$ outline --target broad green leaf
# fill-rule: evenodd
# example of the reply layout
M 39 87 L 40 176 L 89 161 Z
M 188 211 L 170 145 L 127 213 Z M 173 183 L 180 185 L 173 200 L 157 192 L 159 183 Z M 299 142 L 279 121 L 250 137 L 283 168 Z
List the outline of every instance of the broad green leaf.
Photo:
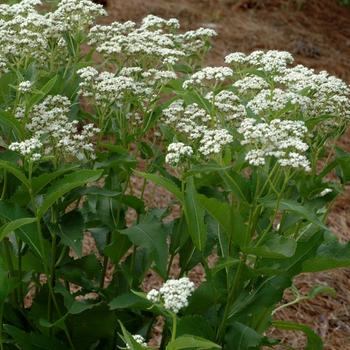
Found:
M 323 349 L 323 342 L 321 338 L 310 328 L 304 325 L 298 324 L 298 323 L 282 321 L 272 321 L 272 326 L 284 330 L 292 330 L 301 331 L 306 335 L 307 339 L 307 343 L 305 349 L 306 350 L 318 350 Z
M 203 206 L 208 212 L 220 225 L 229 236 L 232 230 L 231 223 L 231 210 L 229 205 L 215 198 L 209 198 L 203 195 L 198 195 L 198 199 Z
M 176 335 L 178 337 L 189 334 L 193 336 L 197 336 L 211 341 L 215 341 L 215 335 L 213 329 L 208 320 L 204 316 L 200 315 L 189 315 L 181 317 L 177 324 L 177 330 Z
M 286 238 L 273 232 L 269 232 L 265 238 L 262 242 L 259 247 L 250 246 L 248 247 L 242 247 L 242 252 L 254 255 L 258 257 L 279 258 L 290 257 L 294 255 L 296 247 L 296 241 L 292 238 Z
M 98 180 L 102 174 L 102 170 L 81 170 L 73 173 L 65 176 L 65 177 L 54 182 L 44 197 L 42 204 L 37 213 L 37 216 L 40 217 L 48 210 L 53 203 L 60 198 L 65 194 L 75 188 L 86 184 Z
M 327 230 L 328 229 L 320 220 L 317 216 L 311 209 L 306 206 L 294 201 L 290 200 L 281 200 L 278 207 L 278 210 L 287 211 L 288 211 L 299 214 L 300 215 L 312 223 L 323 229 Z M 272 208 L 276 208 L 276 205 L 277 201 L 275 200 L 268 200 L 270 201 L 265 201 L 261 202 L 263 205 Z
M 38 219 L 34 218 L 21 218 L 23 219 L 19 219 L 11 221 L 3 225 L 0 229 L 0 241 L 8 234 L 13 231 L 21 227 L 21 226 L 35 222 Z
M 213 268 L 212 269 L 212 275 L 215 276 L 221 269 L 233 266 L 240 262 L 240 260 L 229 257 L 220 257 Z
M 111 342 L 114 338 L 117 325 L 117 317 L 114 311 L 109 310 L 108 305 L 104 303 L 101 303 L 90 309 L 84 310 L 83 312 L 76 314 L 68 314 L 65 321 L 66 325 L 69 330 L 75 349 L 88 349 L 90 345 L 91 345 L 99 339 L 106 338 Z
M 19 166 L 18 166 L 7 161 L 3 160 L 0 159 L 0 167 L 2 167 L 13 174 L 15 176 L 22 182 L 27 186 L 30 187 L 30 183 L 26 176 Z
M 28 111 L 35 105 L 43 98 L 47 95 L 54 86 L 58 77 L 56 74 L 55 76 L 48 81 L 41 89 L 40 91 L 32 96 L 28 102 L 26 106 Z
M 259 311 L 263 308 L 269 307 L 279 302 L 283 295 L 283 291 L 292 284 L 292 278 L 301 272 L 303 263 L 311 257 L 315 255 L 316 251 L 323 239 L 322 233 L 316 234 L 306 242 L 298 243 L 296 251 L 294 255 L 287 259 L 279 259 L 279 269 L 283 271 L 283 273 L 277 276 L 269 276 L 260 278 L 254 282 L 254 290 L 249 284 L 247 287 L 240 295 L 231 308 L 229 317 L 233 317 L 233 320 L 239 320 L 242 316 L 254 313 Z M 267 258 L 261 258 L 256 268 L 258 269 L 270 266 L 276 260 Z
M 83 218 L 80 212 L 75 211 L 71 211 L 62 216 L 61 221 L 57 224 L 49 224 L 51 232 L 59 236 L 62 240 L 65 245 L 72 248 L 80 259 L 82 256 L 82 241 L 84 237 L 85 223 Z
M 161 222 L 158 218 L 154 217 L 152 219 L 144 222 L 138 225 L 132 226 L 124 230 L 117 230 L 122 234 L 127 235 L 131 242 L 135 245 L 149 249 L 153 254 L 154 259 L 157 266 L 160 271 L 165 275 L 166 273 L 166 269 L 168 253 L 168 246 L 166 240 L 166 233 L 164 228 Z
M 168 179 L 158 175 L 154 174 L 145 173 L 137 171 L 133 171 L 140 176 L 153 182 L 165 188 L 177 198 L 181 201 L 183 201 L 183 195 L 180 189 L 176 185 L 175 183 Z
M 16 131 L 17 135 L 21 138 L 23 137 L 23 130 L 21 125 L 17 118 L 12 115 L 11 113 L 1 110 L 0 113 L 0 120 L 1 124 L 5 124 L 15 131 Z
M 54 337 L 49 337 L 41 334 L 30 332 L 32 333 L 28 333 L 13 326 L 4 324 L 4 329 L 15 341 L 17 343 L 22 346 L 26 350 L 63 350 L 67 349 L 58 339 Z
M 37 225 L 33 221 L 31 215 L 24 209 L 15 204 L 8 202 L 4 201 L 0 201 L 0 217 L 6 220 L 7 223 L 11 223 L 12 221 L 16 221 L 13 225 L 16 225 L 17 221 L 17 220 L 23 220 L 20 225 L 15 230 L 16 235 L 25 243 L 31 248 L 36 255 L 42 259 L 39 237 L 37 231 Z M 23 222 L 27 220 L 29 221 L 25 224 Z M 3 230 L 7 230 L 6 226 Z M 9 224 L 10 226 L 13 224 Z
M 227 331 L 227 334 L 225 338 L 226 342 L 232 349 L 239 350 L 248 350 L 257 347 L 260 343 L 263 337 L 253 329 L 239 322 L 235 322 Z
M 216 172 L 231 168 L 228 166 L 222 166 L 215 164 L 206 164 L 204 165 L 196 165 L 189 169 L 183 174 L 182 179 L 185 179 L 191 176 L 198 175 L 196 174 L 201 174 L 209 172 Z
M 38 195 L 43 189 L 47 185 L 58 177 L 68 172 L 72 171 L 78 167 L 77 165 L 69 164 L 64 167 L 57 170 L 51 173 L 44 173 L 37 177 L 32 177 L 32 190 L 34 196 Z M 10 200 L 13 202 L 18 204 L 22 206 L 26 206 L 31 202 L 31 198 L 28 186 L 25 184 L 23 184 L 17 188 L 16 191 Z
M 104 254 L 110 258 L 112 263 L 114 264 L 118 264 L 128 250 L 132 245 L 132 243 L 127 235 L 121 233 L 117 230 L 112 231 L 112 243 L 104 248 Z M 93 236 L 95 237 L 95 235 L 93 232 Z
M 249 204 L 251 201 L 251 188 L 249 183 L 244 176 L 237 172 L 233 171 L 229 171 L 223 170 L 225 171 L 220 171 L 220 175 L 231 191 L 232 191 L 233 195 L 241 200 L 240 203 L 245 206 L 249 206 Z
M 203 252 L 205 244 L 207 237 L 207 231 L 206 226 L 204 222 L 204 215 L 205 211 L 204 208 L 200 202 L 198 195 L 195 189 L 193 178 L 188 178 L 187 183 L 186 191 L 184 201 L 184 209 L 189 230 L 192 240 L 199 252 Z
M 307 261 L 303 265 L 303 272 L 313 272 L 329 270 L 337 268 L 346 267 L 350 266 L 350 242 L 342 243 L 337 241 L 323 244 L 322 244 L 317 251 L 316 256 Z
M 185 335 L 175 339 L 174 341 L 169 342 L 167 346 L 166 345 L 166 350 L 176 350 L 192 348 L 199 349 L 210 349 L 214 348 L 221 349 L 221 346 L 205 339 L 200 337 L 189 335 Z
M 120 320 L 118 320 L 122 330 L 123 336 L 123 338 L 125 342 L 128 346 L 128 349 L 135 350 L 144 350 L 144 349 L 141 344 L 138 343 L 133 337 L 125 328 Z

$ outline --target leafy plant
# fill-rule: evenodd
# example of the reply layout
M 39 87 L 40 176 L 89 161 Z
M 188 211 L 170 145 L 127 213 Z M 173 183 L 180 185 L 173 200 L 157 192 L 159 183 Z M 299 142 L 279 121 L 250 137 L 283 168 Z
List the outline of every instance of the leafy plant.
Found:
M 157 318 L 162 316 L 164 325 L 160 349 L 256 349 L 281 343 L 264 335 L 270 326 L 305 332 L 308 340 L 307 349 L 320 349 L 323 341 L 309 327 L 271 319 L 285 289 L 292 288 L 293 278 L 302 273 L 350 266 L 350 243 L 340 243 L 325 223 L 332 205 L 350 179 L 350 155 L 336 145 L 349 123 L 349 86 L 324 72 L 318 74 L 302 66 L 288 67 L 293 60 L 289 53 L 276 51 L 229 54 L 223 67 L 205 67 L 204 62 L 214 30 L 202 29 L 178 34 L 179 22 L 175 19 L 166 20 L 150 15 L 137 28 L 135 22 L 113 23 L 109 26 L 93 25 L 95 18 L 106 14 L 102 7 L 87 0 L 63 0 L 52 13 L 40 14 L 34 9 L 41 1 L 25 0 L 18 5 L 1 5 L 0 90 L 1 147 L 0 158 L 1 199 L 0 204 L 0 287 L 1 349 L 87 349 L 146 348 Z M 152 195 L 157 185 L 166 189 L 173 198 L 165 209 L 153 205 Z M 150 269 L 165 283 L 160 289 L 143 290 L 143 284 Z M 199 263 L 205 269 L 205 281 L 196 287 L 186 276 Z M 97 253 L 83 253 L 83 239 L 87 231 L 95 241 Z M 315 286 L 305 298 L 293 289 L 297 301 L 331 289 Z M 172 271 L 174 258 L 179 259 L 180 273 Z M 216 265 L 210 266 L 208 256 L 217 255 Z M 174 208 L 180 208 L 178 215 L 171 214 Z

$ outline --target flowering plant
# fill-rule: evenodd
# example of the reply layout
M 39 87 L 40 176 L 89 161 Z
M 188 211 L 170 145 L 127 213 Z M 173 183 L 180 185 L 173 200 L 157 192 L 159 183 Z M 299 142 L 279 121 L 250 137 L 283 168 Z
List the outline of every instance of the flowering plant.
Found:
M 350 266 L 350 243 L 341 243 L 325 224 L 332 205 L 350 179 L 350 155 L 337 146 L 337 141 L 347 128 L 350 118 L 349 87 L 339 79 L 301 66 L 289 67 L 293 60 L 289 53 L 276 51 L 229 54 L 223 67 L 204 67 L 204 58 L 215 31 L 203 28 L 180 34 L 178 20 L 166 20 L 150 15 L 137 28 L 134 22 L 93 25 L 95 17 L 106 14 L 102 7 L 87 0 L 62 0 L 55 11 L 40 15 L 35 9 L 40 0 L 23 0 L 19 5 L 0 5 L 0 107 L 1 133 L 0 172 L 1 190 L 0 213 L 0 320 L 0 349 L 146 349 L 158 316 L 165 320 L 159 349 L 258 349 L 264 346 L 272 348 L 281 343 L 264 335 L 270 326 L 305 332 L 308 339 L 307 349 L 319 350 L 323 346 L 320 337 L 306 326 L 271 319 L 277 305 L 297 274 Z M 153 184 L 167 190 L 173 198 L 166 208 L 156 207 L 146 189 Z M 197 287 L 186 276 L 198 263 L 205 270 L 205 281 Z M 165 282 L 160 289 L 145 290 L 143 284 L 150 270 Z M 94 239 L 95 251 L 83 255 L 83 238 L 88 232 Z M 308 296 L 333 291 L 325 287 L 314 287 Z M 172 268 L 174 259 L 178 259 L 180 270 L 176 273 Z

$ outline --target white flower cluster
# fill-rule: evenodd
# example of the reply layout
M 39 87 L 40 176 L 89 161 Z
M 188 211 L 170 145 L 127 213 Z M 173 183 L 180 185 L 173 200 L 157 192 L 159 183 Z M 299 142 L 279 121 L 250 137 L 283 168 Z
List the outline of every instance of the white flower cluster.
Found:
M 95 104 L 101 108 L 111 105 L 114 101 L 121 105 L 123 99 L 127 96 L 131 95 L 140 97 L 144 95 L 149 95 L 152 91 L 147 89 L 144 82 L 137 82 L 133 77 L 120 75 L 116 75 L 110 72 L 103 72 L 98 75 L 98 73 L 93 67 L 88 67 L 78 70 L 77 73 L 84 79 L 80 84 L 80 89 L 77 94 L 87 97 L 93 97 Z M 129 72 L 124 70 L 124 72 L 129 73 Z
M 283 73 L 286 69 L 287 64 L 293 62 L 294 60 L 292 56 L 289 52 L 284 51 L 270 50 L 265 53 L 262 51 L 255 51 L 247 56 L 242 53 L 231 53 L 225 57 L 225 62 L 234 66 L 238 66 L 242 65 L 245 66 L 249 65 L 253 66 L 258 69 L 266 72 L 279 73 Z
M 184 157 L 190 157 L 193 155 L 193 151 L 191 147 L 190 146 L 186 146 L 185 144 L 181 142 L 176 142 L 178 143 L 172 143 L 168 146 L 167 153 L 165 158 L 165 162 L 170 165 L 175 166 L 179 164 L 181 158 Z
M 89 37 L 89 44 L 95 47 L 97 51 L 106 59 L 110 59 L 117 63 L 121 63 L 120 68 L 126 64 L 130 64 L 131 66 L 156 67 L 160 65 L 172 66 L 178 61 L 185 58 L 191 54 L 196 53 L 201 50 L 208 39 L 216 34 L 213 30 L 201 28 L 195 31 L 188 32 L 184 34 L 176 34 L 174 30 L 180 27 L 178 20 L 176 19 L 165 20 L 159 17 L 153 15 L 149 15 L 142 20 L 140 28 L 136 28 L 136 24 L 130 21 L 123 23 L 115 22 L 108 26 L 103 26 L 97 25 L 90 30 Z
M 18 87 L 18 91 L 22 93 L 30 92 L 31 91 L 32 83 L 29 81 L 23 81 L 25 82 L 21 82 Z
M 146 342 L 145 341 L 145 340 L 141 335 L 137 334 L 136 335 L 132 335 L 132 336 L 138 344 L 142 345 L 141 346 L 146 348 L 148 346 Z M 126 348 L 129 349 L 130 349 L 130 347 L 127 343 Z
M 219 84 L 223 82 L 228 78 L 233 77 L 233 70 L 228 67 L 204 67 L 203 69 L 191 75 L 190 78 L 183 83 L 183 88 L 188 89 L 194 85 L 207 86 L 211 86 L 215 87 Z M 209 82 L 213 80 L 215 82 Z
M 284 109 L 287 105 L 289 103 L 295 107 L 299 108 L 301 111 L 305 111 L 309 107 L 311 103 L 311 99 L 307 96 L 303 96 L 297 93 L 283 90 L 278 88 L 273 89 L 275 90 L 266 89 L 262 90 L 252 99 L 247 103 L 246 107 L 251 109 L 256 115 L 263 114 L 266 118 L 275 113 L 273 112 L 278 112 Z M 288 114 L 289 110 L 285 110 L 284 114 Z M 295 108 L 291 111 L 294 112 Z
M 75 157 L 80 160 L 83 160 L 85 156 L 84 153 L 87 153 L 92 160 L 95 157 L 93 144 L 88 141 L 100 130 L 91 124 L 84 125 L 79 133 L 76 124 L 79 122 L 69 122 L 67 115 L 70 110 L 70 102 L 67 97 L 59 95 L 54 96 L 48 96 L 39 104 L 34 106 L 28 117 L 26 125 L 27 130 L 31 132 L 33 138 L 38 139 L 44 136 L 43 146 L 45 155 L 55 155 L 56 157 L 65 156 L 66 158 Z
M 34 137 L 21 142 L 14 142 L 9 145 L 9 149 L 13 151 L 19 152 L 22 155 L 29 158 L 32 161 L 37 161 L 41 159 L 41 149 L 43 145 L 41 141 L 38 138 Z
M 194 283 L 190 281 L 187 277 L 183 277 L 178 280 L 172 279 L 166 281 L 159 291 L 152 289 L 147 295 L 147 299 L 155 303 L 159 302 L 161 297 L 163 299 L 165 308 L 170 310 L 175 313 L 178 313 L 181 308 L 188 306 L 188 299 L 194 291 Z
M 224 147 L 233 141 L 233 138 L 226 129 L 216 129 L 212 130 L 206 130 L 203 137 L 200 141 L 201 146 L 199 148 L 199 152 L 206 156 L 208 156 L 220 153 Z
M 265 165 L 266 157 L 272 156 L 276 157 L 279 163 L 283 166 L 290 166 L 294 168 L 303 168 L 308 172 L 310 169 L 310 162 L 303 153 L 308 149 L 308 145 L 303 141 L 308 133 L 306 126 L 303 121 L 297 121 L 274 119 L 269 124 L 264 122 L 258 123 L 254 118 L 246 118 L 241 124 L 237 131 L 243 135 L 242 145 L 249 145 L 252 149 L 246 154 L 246 160 L 251 164 L 257 166 Z

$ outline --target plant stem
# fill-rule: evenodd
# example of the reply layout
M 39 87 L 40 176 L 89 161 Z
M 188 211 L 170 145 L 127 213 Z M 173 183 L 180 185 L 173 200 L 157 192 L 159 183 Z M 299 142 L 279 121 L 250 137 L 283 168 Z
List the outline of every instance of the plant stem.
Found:
M 172 315 L 173 325 L 172 330 L 172 334 L 171 341 L 174 341 L 176 339 L 177 323 L 177 314 L 174 312 Z

